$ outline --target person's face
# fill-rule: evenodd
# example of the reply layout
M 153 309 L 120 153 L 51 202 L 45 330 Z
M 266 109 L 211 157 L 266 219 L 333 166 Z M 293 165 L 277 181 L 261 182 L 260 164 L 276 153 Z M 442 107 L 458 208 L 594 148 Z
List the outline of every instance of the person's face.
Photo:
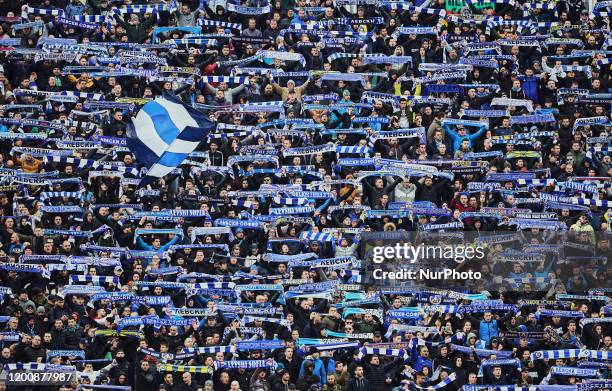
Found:
M 476 384 L 477 382 L 477 375 L 474 373 L 470 373 L 468 377 L 468 380 L 469 384 Z

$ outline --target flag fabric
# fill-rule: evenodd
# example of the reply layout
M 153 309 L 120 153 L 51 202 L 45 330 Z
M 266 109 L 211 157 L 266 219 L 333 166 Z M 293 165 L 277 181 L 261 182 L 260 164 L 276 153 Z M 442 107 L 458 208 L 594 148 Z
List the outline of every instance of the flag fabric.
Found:
M 175 168 L 179 166 L 198 146 L 205 138 L 214 125 L 206 116 L 195 109 L 186 105 L 175 96 L 171 95 L 165 95 L 145 104 L 139 112 L 128 125 L 127 133 L 128 139 L 127 143 L 131 152 L 135 154 L 137 160 L 148 168 L 147 175 L 140 181 L 140 187 L 167 175 Z

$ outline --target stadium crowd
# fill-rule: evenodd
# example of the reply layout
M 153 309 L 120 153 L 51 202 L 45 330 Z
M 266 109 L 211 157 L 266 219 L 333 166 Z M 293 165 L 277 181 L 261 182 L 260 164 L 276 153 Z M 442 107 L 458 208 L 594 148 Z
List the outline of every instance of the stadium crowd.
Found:
M 151 2 L 122 0 L 0 0 L 0 308 L 0 389 L 180 391 L 416 391 L 420 390 L 469 391 L 581 391 L 609 389 L 612 357 L 610 238 L 611 201 L 610 114 L 611 1 L 596 2 L 591 10 L 584 1 L 462 0 L 280 0 Z M 373 245 L 435 234 L 456 238 L 464 232 L 487 249 L 487 259 L 479 267 L 488 280 L 455 287 L 379 286 L 367 278 L 367 261 Z M 202 115 L 209 123 L 206 136 L 181 164 L 158 176 L 129 142 L 155 143 L 133 119 L 141 113 L 152 115 L 147 130 L 175 127 L 176 118 L 164 117 L 159 98 Z M 16 384 L 10 375 L 18 370 L 73 373 L 72 380 L 61 386 Z

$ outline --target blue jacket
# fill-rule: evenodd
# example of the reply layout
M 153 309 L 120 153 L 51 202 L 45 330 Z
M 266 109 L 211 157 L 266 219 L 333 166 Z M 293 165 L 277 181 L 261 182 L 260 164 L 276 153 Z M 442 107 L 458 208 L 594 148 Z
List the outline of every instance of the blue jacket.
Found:
M 433 370 L 433 361 L 428 358 L 423 357 L 419 354 L 419 350 L 420 346 L 416 344 L 412 347 L 410 355 L 411 355 L 412 368 L 417 371 L 421 371 L 425 367 L 429 367 L 430 371 Z
M 535 271 L 531 273 L 535 276 L 533 277 L 547 277 L 549 272 L 551 269 L 554 263 L 554 261 L 550 261 L 548 265 L 545 265 L 544 269 L 541 271 Z
M 157 250 L 151 245 L 150 245 L 145 242 L 139 237 L 137 237 L 137 243 L 139 246 L 141 248 L 148 251 L 156 251 L 161 252 L 166 251 L 169 247 L 173 245 L 178 241 L 179 237 L 175 236 L 174 238 L 167 243 L 163 245 L 162 244 L 158 250 Z
M 322 384 L 326 384 L 326 371 L 325 366 L 322 360 L 320 359 L 308 359 L 314 363 L 313 374 L 320 377 Z M 306 362 L 306 360 L 304 360 L 301 365 L 299 373 L 299 377 L 301 377 L 304 373 L 304 362 Z M 335 368 L 335 363 L 334 366 Z
M 477 132 L 473 134 L 466 134 L 466 136 L 462 137 L 453 129 L 447 124 L 443 124 L 443 128 L 445 131 L 445 135 L 449 136 L 452 142 L 453 146 L 453 153 L 459 149 L 463 140 L 468 139 L 470 148 L 473 146 L 473 142 L 477 139 L 486 131 L 487 127 L 482 125 Z
M 85 5 L 74 3 L 70 3 L 66 8 L 66 13 L 67 17 L 71 17 L 79 15 L 81 15 L 88 10 L 87 9 Z
M 517 78 L 521 81 L 521 87 L 524 92 L 527 99 L 537 101 L 538 99 L 538 86 L 539 78 L 535 76 L 529 77 L 522 75 Z
M 479 333 L 479 338 L 483 341 L 488 347 L 492 338 L 499 336 L 499 331 L 497 323 L 497 320 L 493 319 L 489 323 L 484 320 L 480 321 Z
M 422 370 L 425 367 L 429 367 L 430 371 L 432 370 L 432 364 L 433 366 L 432 360 L 423 357 L 419 355 L 413 365 L 413 369 L 418 372 Z

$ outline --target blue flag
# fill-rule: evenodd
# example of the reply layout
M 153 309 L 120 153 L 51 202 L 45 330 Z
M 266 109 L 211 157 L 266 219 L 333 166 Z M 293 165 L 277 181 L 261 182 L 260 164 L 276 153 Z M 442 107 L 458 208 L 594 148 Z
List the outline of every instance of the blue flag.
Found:
M 185 160 L 189 154 L 195 150 L 214 125 L 205 115 L 186 105 L 173 95 L 166 95 L 145 104 L 129 125 L 127 130 L 129 150 L 136 155 L 136 159 L 149 168 L 145 178 L 140 183 L 140 187 L 168 174 Z

